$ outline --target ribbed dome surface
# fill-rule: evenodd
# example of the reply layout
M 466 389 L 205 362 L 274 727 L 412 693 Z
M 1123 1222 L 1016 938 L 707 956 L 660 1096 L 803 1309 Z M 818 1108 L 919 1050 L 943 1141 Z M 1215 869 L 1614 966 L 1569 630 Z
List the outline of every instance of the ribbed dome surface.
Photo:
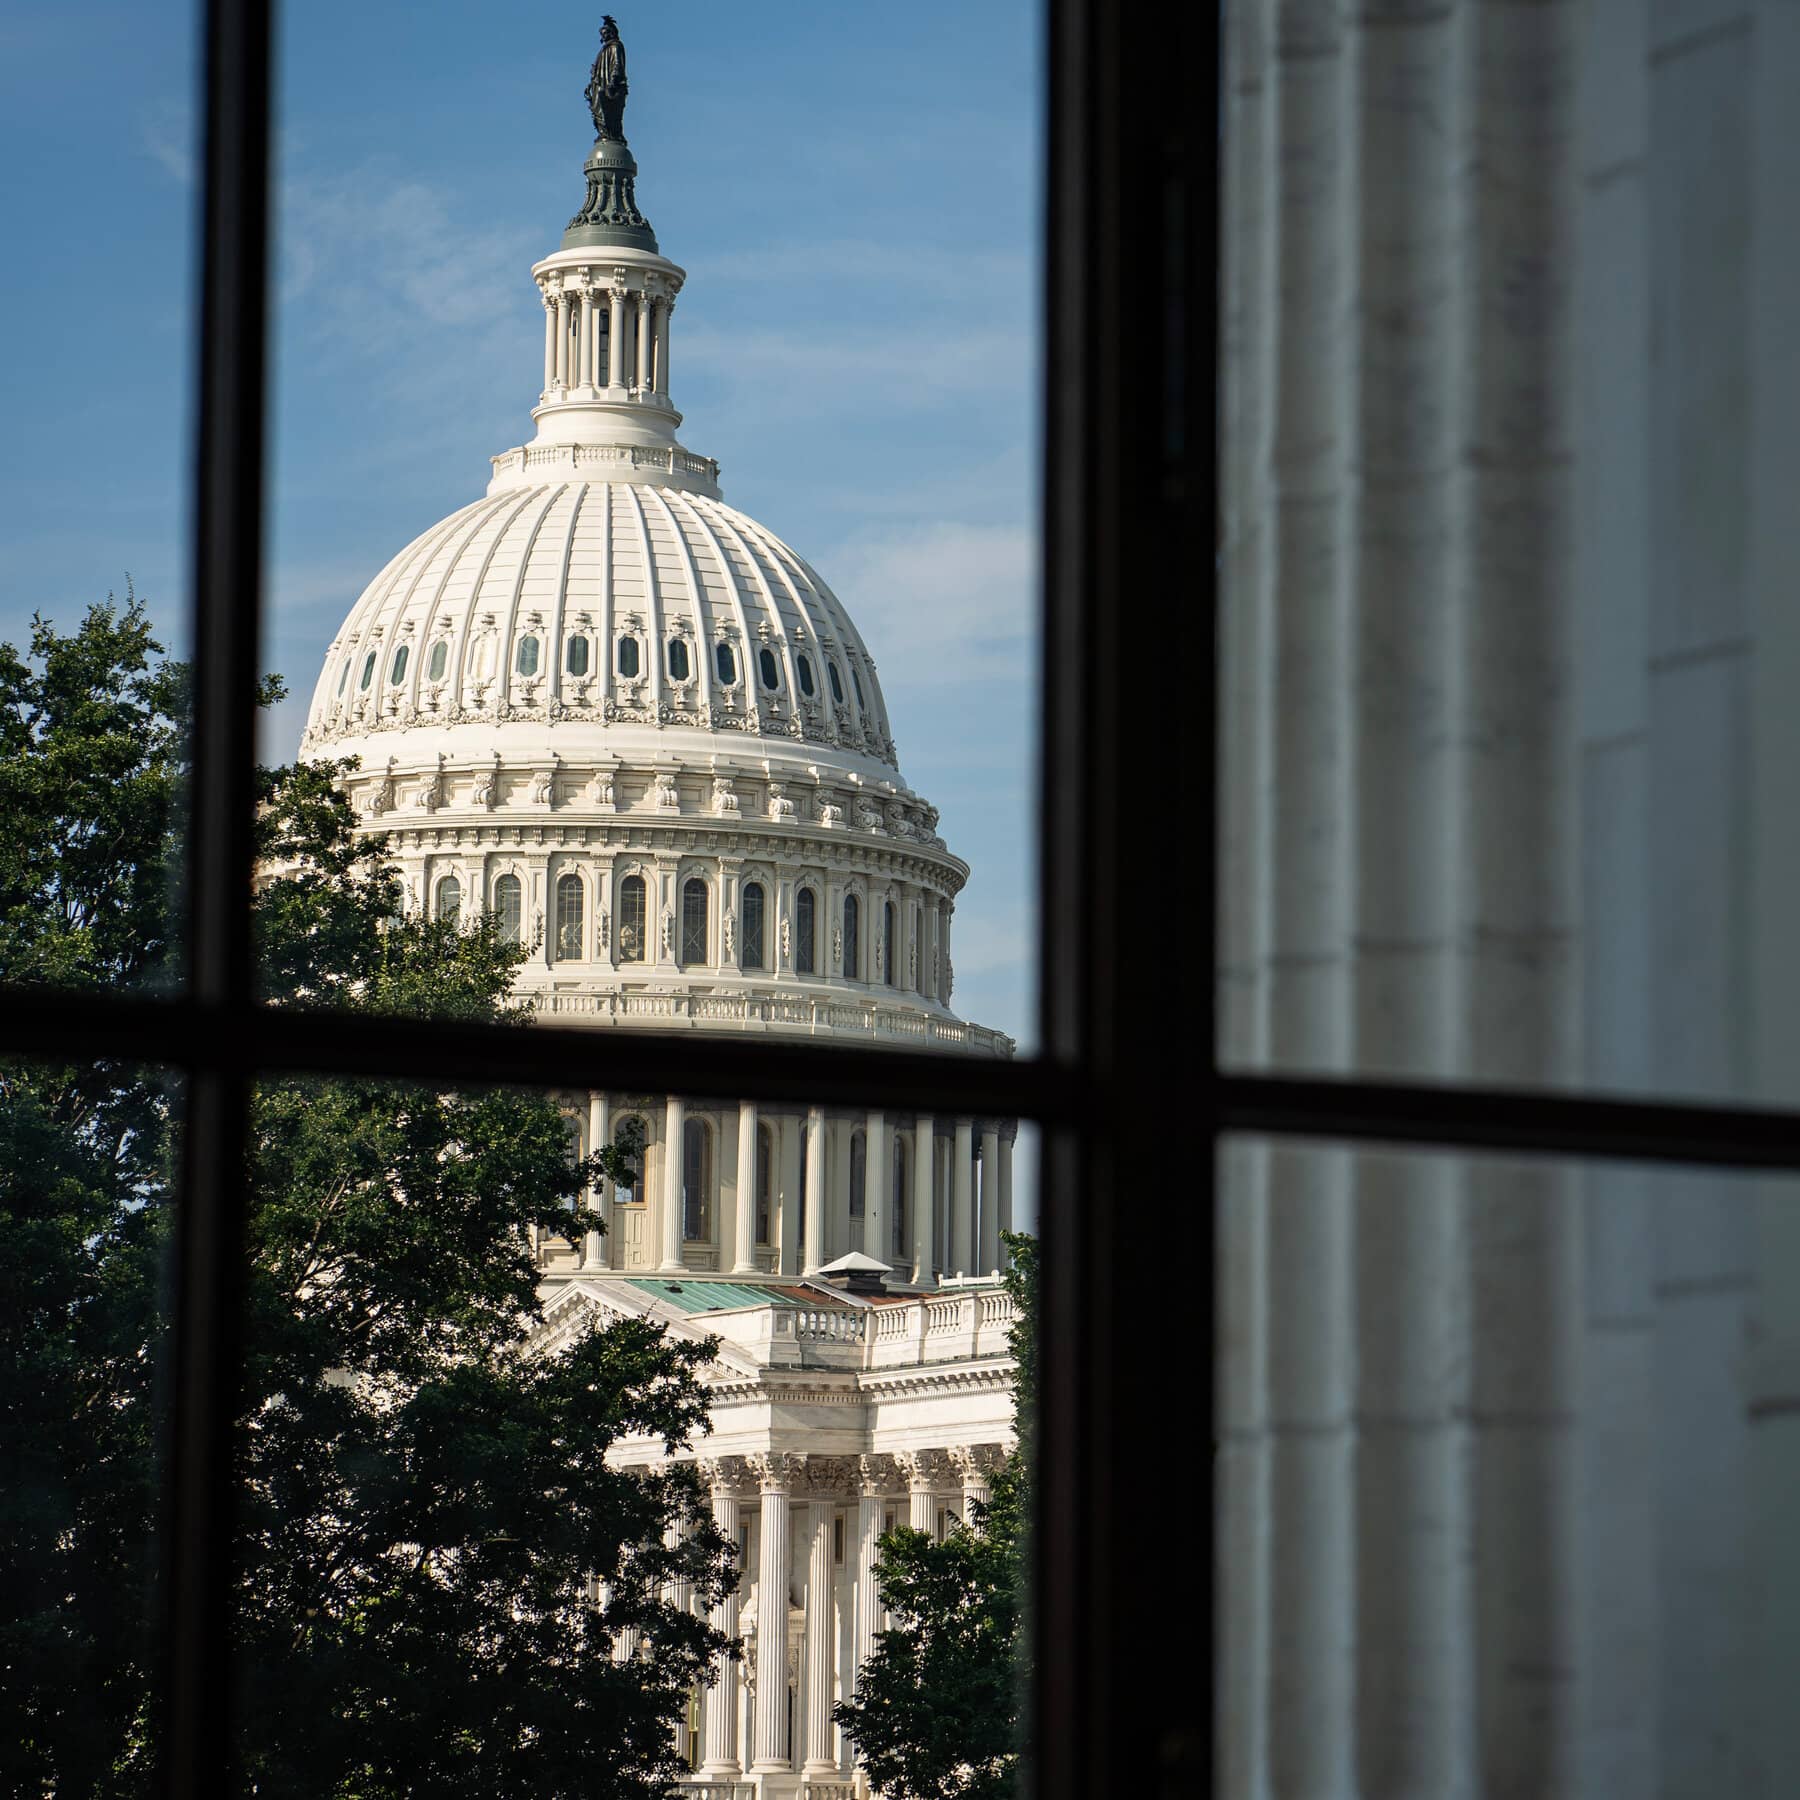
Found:
M 410 543 L 367 587 L 329 650 L 302 747 L 314 753 L 339 740 L 410 726 L 543 721 L 671 727 L 802 740 L 897 768 L 885 705 L 868 651 L 840 602 L 802 559 L 755 521 L 688 485 L 573 479 L 497 487 Z

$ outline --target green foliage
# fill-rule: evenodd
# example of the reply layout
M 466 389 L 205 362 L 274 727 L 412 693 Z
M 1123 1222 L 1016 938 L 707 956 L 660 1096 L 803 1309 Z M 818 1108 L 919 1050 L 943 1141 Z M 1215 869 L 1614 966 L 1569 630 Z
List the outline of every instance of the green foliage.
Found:
M 1032 1420 L 1036 1399 L 1038 1262 L 1035 1238 L 1008 1233 L 1010 1264 L 1005 1280 L 1019 1306 L 1009 1339 L 1015 1362 L 1015 1446 L 993 1479 L 990 1500 L 938 1542 L 926 1533 L 904 1527 L 884 1535 L 876 1575 L 881 1598 L 893 1617 L 891 1628 L 879 1635 L 855 1696 L 834 1708 L 834 1717 L 857 1748 L 874 1788 L 892 1800 L 1009 1800 L 1020 1791 L 1021 1707 L 1029 1686 L 1025 1608 Z
M 565 1230 L 589 1180 L 629 1174 L 635 1144 L 573 1160 L 564 1116 L 550 1099 L 509 1091 L 452 1093 L 382 1081 L 267 1078 L 255 1089 L 243 1291 L 249 1347 L 238 1413 L 237 1748 L 245 1788 L 265 1796 L 653 1795 L 677 1773 L 670 1728 L 723 1645 L 704 1613 L 736 1572 L 691 1478 L 674 1466 L 645 1480 L 607 1467 L 607 1449 L 628 1434 L 683 1446 L 707 1428 L 701 1372 L 711 1351 L 636 1322 L 582 1335 L 557 1357 L 527 1360 L 520 1343 L 541 1318 L 524 1227 Z M 0 1792 L 131 1797 L 149 1791 L 154 1763 L 154 1688 L 145 1645 L 157 1492 L 155 1383 L 179 1116 L 150 1069 L 0 1064 L 0 1591 Z M 0 790 L 11 812 L 0 861 L 0 980 L 101 985 L 165 980 L 172 956 L 170 865 L 180 817 L 185 676 L 164 663 L 136 605 L 96 608 L 68 639 L 39 621 L 27 657 L 0 647 Z M 269 872 L 254 902 L 259 977 L 268 1003 L 364 1012 L 524 1023 L 510 986 L 523 952 L 481 919 L 464 928 L 396 914 L 400 888 L 379 844 L 360 837 L 327 768 L 301 767 L 260 776 L 259 849 Z M 612 1640 L 625 1627 L 638 1633 L 639 1656 L 615 1663 Z M 669 1603 L 675 1582 L 690 1586 L 695 1611 Z

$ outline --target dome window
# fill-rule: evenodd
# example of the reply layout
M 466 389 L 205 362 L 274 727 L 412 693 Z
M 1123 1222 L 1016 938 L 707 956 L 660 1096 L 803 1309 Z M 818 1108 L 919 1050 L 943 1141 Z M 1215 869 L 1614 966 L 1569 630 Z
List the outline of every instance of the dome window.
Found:
M 585 908 L 583 886 L 580 876 L 571 872 L 560 876 L 556 888 L 556 961 L 572 961 L 582 959 L 583 949 Z
M 448 875 L 439 881 L 436 891 L 436 917 L 439 922 L 453 926 L 460 922 L 462 891 L 460 879 L 454 875 Z
M 538 673 L 540 657 L 540 648 L 538 639 L 534 636 L 526 636 L 520 640 L 516 655 L 516 671 L 522 677 L 532 677 Z
M 845 702 L 845 696 L 837 666 L 834 661 L 826 660 L 826 670 L 833 700 L 837 705 L 842 706 Z
M 884 904 L 883 925 L 883 976 L 885 984 L 891 987 L 897 985 L 895 974 L 896 928 L 896 909 L 890 901 Z
M 691 670 L 687 643 L 682 638 L 672 638 L 667 645 L 667 664 L 670 678 L 678 683 L 689 680 Z
M 371 650 L 365 658 L 361 674 L 359 678 L 359 691 L 367 691 L 372 683 L 377 660 L 377 653 Z
M 796 666 L 801 693 L 808 699 L 815 697 L 816 687 L 814 674 L 810 659 L 802 652 L 796 659 Z
M 497 918 L 499 935 L 503 942 L 518 943 L 522 935 L 522 886 L 519 876 L 505 873 L 496 881 L 494 892 L 494 908 Z
M 338 698 L 342 698 L 345 693 L 352 662 L 346 660 L 341 670 L 339 683 L 337 685 L 336 693 Z
M 890 1218 L 892 1236 L 891 1251 L 897 1262 L 905 1256 L 908 1243 L 908 1228 L 907 1209 L 908 1187 L 907 1146 L 903 1136 L 896 1131 L 893 1138 L 893 1161 Z
M 619 917 L 618 944 L 619 960 L 624 963 L 640 963 L 644 961 L 645 942 L 646 887 L 642 875 L 630 875 L 622 881 L 619 891 Z
M 690 879 L 683 885 L 683 896 L 681 960 L 684 966 L 699 966 L 707 963 L 708 934 L 708 897 L 706 884 L 701 879 Z
M 638 678 L 640 671 L 640 652 L 637 640 L 630 635 L 619 639 L 617 650 L 618 673 L 624 679 L 633 680 Z
M 400 686 L 404 679 L 409 659 L 409 647 L 403 644 L 396 651 L 392 660 L 389 679 L 391 686 Z
M 741 967 L 747 970 L 761 970 L 765 967 L 764 945 L 765 895 L 762 885 L 753 882 L 744 886 L 742 898 L 741 947 Z
M 866 1135 L 861 1129 L 853 1133 L 851 1144 L 848 1212 L 850 1217 L 860 1219 L 866 1217 Z
M 843 971 L 845 978 L 853 980 L 860 979 L 860 903 L 858 895 L 850 894 L 845 897 L 843 908 Z
M 569 640 L 566 651 L 566 667 L 569 674 L 575 677 L 584 677 L 589 673 L 590 659 L 590 651 L 587 637 L 577 636 Z
M 715 665 L 719 682 L 726 686 L 736 685 L 737 671 L 735 657 L 731 644 L 721 641 L 715 648 Z
M 712 1235 L 710 1136 L 705 1122 L 697 1118 L 689 1118 L 684 1122 L 682 1151 L 683 1159 L 683 1239 L 689 1242 L 708 1242 Z
M 778 689 L 780 685 L 779 663 L 772 649 L 765 647 L 760 650 L 758 660 L 760 675 L 764 687 L 772 691 Z
M 815 973 L 816 961 L 816 899 L 813 889 L 803 886 L 797 890 L 795 905 L 795 968 L 797 973 L 808 975 Z
M 866 712 L 867 708 L 859 673 L 853 664 L 851 668 L 852 681 L 858 707 L 862 711 Z
M 432 645 L 429 654 L 427 668 L 427 678 L 435 682 L 443 679 L 447 666 L 448 644 L 442 639 Z

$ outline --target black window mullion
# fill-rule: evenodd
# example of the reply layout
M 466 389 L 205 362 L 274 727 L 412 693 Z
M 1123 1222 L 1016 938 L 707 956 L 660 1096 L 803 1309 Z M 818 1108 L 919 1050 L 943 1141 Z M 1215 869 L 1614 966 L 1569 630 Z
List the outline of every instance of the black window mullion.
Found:
M 185 919 L 189 1000 L 209 1013 L 223 1055 L 187 1067 L 181 1201 L 177 1221 L 169 1454 L 162 1604 L 166 1682 L 162 1785 L 170 1800 L 227 1791 L 229 1758 L 230 1422 L 238 1380 L 240 1257 L 248 1093 L 244 1035 L 251 1011 L 250 898 L 261 583 L 271 40 L 271 0 L 206 0 L 203 29 L 204 126 L 194 545 L 192 766 Z

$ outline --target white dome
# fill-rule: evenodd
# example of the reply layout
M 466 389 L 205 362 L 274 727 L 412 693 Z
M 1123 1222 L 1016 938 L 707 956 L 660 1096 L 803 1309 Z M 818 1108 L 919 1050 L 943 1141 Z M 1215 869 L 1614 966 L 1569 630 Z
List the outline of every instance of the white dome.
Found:
M 514 483 L 501 476 L 485 498 L 453 514 L 403 550 L 366 589 L 328 652 L 302 744 L 308 754 L 335 754 L 343 741 L 398 729 L 466 724 L 495 744 L 495 728 L 554 721 L 562 741 L 599 733 L 626 748 L 618 727 L 676 728 L 788 741 L 873 779 L 892 774 L 897 759 L 874 663 L 842 605 L 806 563 L 763 527 L 705 493 L 633 480 L 577 480 Z M 667 744 L 684 757 L 696 747 Z

